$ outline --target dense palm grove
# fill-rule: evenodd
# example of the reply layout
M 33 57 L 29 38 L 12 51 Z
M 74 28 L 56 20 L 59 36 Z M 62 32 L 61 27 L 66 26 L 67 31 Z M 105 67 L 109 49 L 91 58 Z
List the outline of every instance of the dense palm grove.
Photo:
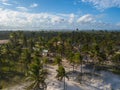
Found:
M 117 74 L 120 74 L 120 32 L 115 31 L 111 32 L 105 31 L 83 31 L 75 30 L 77 31 L 63 32 L 47 31 L 25 32 L 21 31 L 11 32 L 9 34 L 9 42 L 6 44 L 1 44 L 0 47 L 0 88 L 5 88 L 8 83 L 12 81 L 14 83 L 21 80 L 21 79 L 27 81 L 31 81 L 30 85 L 28 86 L 28 90 L 32 89 L 37 90 L 42 90 L 46 89 L 47 85 L 45 81 L 46 81 L 47 74 L 49 73 L 46 67 L 47 67 L 48 63 L 50 65 L 58 65 L 58 69 L 56 71 L 56 79 L 61 80 L 59 81 L 64 80 L 64 84 L 65 82 L 65 78 L 69 78 L 62 63 L 62 60 L 65 59 L 68 61 L 73 68 L 73 74 L 75 71 L 75 66 L 81 66 L 80 71 L 80 78 L 78 78 L 80 83 L 82 83 L 82 77 L 84 74 L 82 71 L 82 66 L 85 65 L 87 69 L 88 68 L 92 68 L 94 70 L 90 73 L 93 74 L 97 71 L 100 70 L 105 70 L 110 71 Z M 43 54 L 43 50 L 47 50 L 48 51 L 48 55 L 44 56 Z M 65 85 L 64 88 L 65 90 Z

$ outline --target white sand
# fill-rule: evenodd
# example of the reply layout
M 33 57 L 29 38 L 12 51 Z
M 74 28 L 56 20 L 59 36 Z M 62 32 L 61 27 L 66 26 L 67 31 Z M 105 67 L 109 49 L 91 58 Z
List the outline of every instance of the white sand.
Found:
M 116 90 L 120 90 L 120 76 L 113 74 L 110 72 L 103 72 L 105 71 L 99 73 L 100 77 L 96 77 L 96 76 L 92 78 L 90 77 L 89 79 L 87 76 L 83 76 L 83 80 L 85 80 L 81 83 L 83 84 L 77 83 L 77 81 L 75 79 L 77 75 L 78 74 L 75 74 L 71 75 L 70 80 L 67 80 L 66 78 L 66 90 L 113 90 L 111 89 Z M 48 66 L 49 73 L 48 78 L 46 81 L 47 83 L 47 90 L 63 90 L 63 82 L 58 81 L 55 77 L 56 76 L 56 72 L 57 66 Z M 26 83 L 22 83 L 24 84 L 14 86 L 9 88 L 3 90 L 24 90 L 24 89 L 27 85 Z M 70 67 L 67 67 L 66 69 L 67 71 L 71 70 Z M 79 71 L 79 68 L 76 70 Z

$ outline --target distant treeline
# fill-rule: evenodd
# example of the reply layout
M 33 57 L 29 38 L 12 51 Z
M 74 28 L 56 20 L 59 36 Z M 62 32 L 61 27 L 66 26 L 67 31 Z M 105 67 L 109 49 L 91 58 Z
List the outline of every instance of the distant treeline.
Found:
M 87 30 L 83 31 L 85 30 L 81 31 L 77 30 L 69 31 L 70 30 L 66 31 L 56 31 L 58 30 L 54 31 L 19 31 L 18 29 L 18 32 L 23 32 L 26 36 L 26 37 L 30 38 L 31 37 L 37 36 L 35 37 L 40 36 L 48 38 L 51 38 L 56 36 L 60 33 L 63 33 L 61 34 L 66 36 L 67 34 L 67 36 L 71 35 L 69 36 L 76 35 L 76 33 L 79 34 L 86 33 L 93 34 L 99 36 L 103 36 L 108 33 L 111 34 L 109 33 L 114 34 L 120 34 L 120 32 L 119 30 L 117 31 L 112 30 L 114 31 L 101 30 L 97 31 L 98 30 Z M 5 39 L 9 39 L 10 32 L 11 33 L 15 31 L 0 31 L 0 40 Z

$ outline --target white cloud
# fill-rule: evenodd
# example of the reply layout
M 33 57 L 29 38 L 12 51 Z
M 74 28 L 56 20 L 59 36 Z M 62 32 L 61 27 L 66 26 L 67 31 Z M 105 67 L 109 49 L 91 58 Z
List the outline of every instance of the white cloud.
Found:
M 96 21 L 94 17 L 92 15 L 88 14 L 84 15 L 79 18 L 78 18 L 77 22 L 81 24 L 92 23 L 94 23 Z
M 54 25 L 58 23 L 60 23 L 64 21 L 64 19 L 63 19 L 58 16 L 53 16 L 55 17 L 51 18 L 51 23 Z
M 8 0 L 0 0 L 0 2 L 4 5 L 6 5 L 9 6 L 13 4 L 8 3 Z
M 34 3 L 29 6 L 32 8 L 37 7 L 39 5 L 35 3 Z
M 64 19 L 61 17 L 56 15 L 45 13 L 31 14 L 33 13 L 24 12 L 14 11 L 6 9 L 4 10 L 5 9 L 0 9 L 0 26 L 10 28 L 15 28 L 19 27 L 20 28 L 25 28 L 23 29 L 28 28 L 34 28 L 32 27 L 37 28 L 35 27 L 40 28 L 45 28 L 52 27 L 52 25 L 58 24 L 64 22 Z
M 23 11 L 27 11 L 29 10 L 25 7 L 16 7 L 18 10 Z
M 98 9 L 102 10 L 113 7 L 120 7 L 120 0 L 82 0 L 82 2 L 87 2 L 91 3 Z
M 1 3 L 4 5 L 8 5 L 9 6 L 13 4 L 8 3 Z
M 7 9 L 4 9 L 0 8 L 0 29 L 25 29 L 23 30 L 28 29 L 26 30 L 31 29 L 31 30 L 35 29 L 33 30 L 37 29 L 35 30 L 42 29 L 77 29 L 75 28 L 84 29 L 107 29 L 116 28 L 115 25 L 108 24 L 101 21 L 102 22 L 97 21 L 96 17 L 95 15 L 87 14 L 82 16 L 78 18 L 78 15 L 74 14 L 75 13 L 69 14 L 61 14 L 41 13 L 43 12 L 39 13 L 33 13 L 25 12 L 15 11 Z
M 69 15 L 71 16 L 70 17 L 68 21 L 69 23 L 73 23 L 75 16 L 73 13 Z

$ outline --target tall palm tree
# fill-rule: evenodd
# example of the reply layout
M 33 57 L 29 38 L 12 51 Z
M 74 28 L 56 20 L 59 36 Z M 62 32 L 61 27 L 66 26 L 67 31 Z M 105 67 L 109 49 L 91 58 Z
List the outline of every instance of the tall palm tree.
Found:
M 81 65 L 80 69 L 81 73 L 81 75 L 80 84 L 82 82 L 82 63 L 83 65 L 82 57 L 80 53 L 75 53 L 74 58 L 75 65 L 76 64 L 80 65 L 79 64 Z
M 99 58 L 100 48 L 96 42 L 93 46 L 92 50 L 89 52 L 91 59 L 92 57 L 92 62 L 93 66 L 92 75 L 94 75 L 96 67 L 97 62 L 99 62 Z
M 71 52 L 68 52 L 68 54 L 67 58 L 69 61 L 73 69 L 73 73 L 74 72 L 75 62 L 73 56 L 74 58 L 74 54 L 71 50 Z
M 28 88 L 28 90 L 32 89 L 35 90 L 46 90 L 47 86 L 46 82 L 45 82 L 47 74 L 47 72 L 44 68 L 43 70 L 43 66 L 42 63 L 38 61 L 40 59 L 36 59 L 36 61 L 32 64 L 29 72 L 28 71 L 28 75 L 27 80 L 31 80 L 32 82 Z
M 24 67 L 25 71 L 24 74 L 27 70 L 28 71 L 29 66 L 31 62 L 31 52 L 26 48 L 24 48 L 21 54 L 21 61 L 23 65 L 24 63 Z
M 57 72 L 56 78 L 60 81 L 64 80 L 63 83 L 64 81 L 64 90 L 66 90 L 65 84 L 65 78 L 69 79 L 69 78 L 66 73 L 65 69 L 61 64 L 59 67 L 58 65 L 58 70 L 56 70 Z
M 18 37 L 17 32 L 14 32 L 10 33 L 10 43 L 15 47 L 17 45 L 18 41 Z

